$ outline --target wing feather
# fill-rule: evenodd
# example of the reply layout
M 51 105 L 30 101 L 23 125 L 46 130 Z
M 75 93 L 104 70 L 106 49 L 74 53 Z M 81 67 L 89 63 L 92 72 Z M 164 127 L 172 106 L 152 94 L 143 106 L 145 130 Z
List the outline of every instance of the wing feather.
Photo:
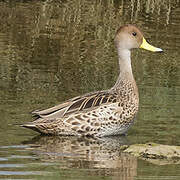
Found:
M 42 118 L 52 119 L 57 118 L 61 118 L 70 114 L 83 111 L 87 111 L 93 108 L 93 109 L 98 107 L 104 104 L 112 102 L 116 102 L 117 95 L 116 94 L 109 91 L 98 91 L 100 92 L 96 92 L 84 95 L 85 96 L 79 96 L 69 100 L 59 105 L 55 106 L 51 108 L 40 111 L 37 111 L 31 112 L 35 115 Z

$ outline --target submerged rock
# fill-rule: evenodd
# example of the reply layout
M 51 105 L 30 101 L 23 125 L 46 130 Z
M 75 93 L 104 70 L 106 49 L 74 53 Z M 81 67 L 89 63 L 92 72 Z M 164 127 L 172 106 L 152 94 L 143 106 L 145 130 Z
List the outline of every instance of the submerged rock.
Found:
M 129 153 L 135 156 L 140 158 L 151 162 L 152 163 L 161 165 L 168 164 L 180 164 L 180 146 L 174 146 L 164 145 L 153 143 L 148 143 L 146 144 L 136 144 L 128 146 L 123 146 L 120 148 L 124 151 L 123 152 Z

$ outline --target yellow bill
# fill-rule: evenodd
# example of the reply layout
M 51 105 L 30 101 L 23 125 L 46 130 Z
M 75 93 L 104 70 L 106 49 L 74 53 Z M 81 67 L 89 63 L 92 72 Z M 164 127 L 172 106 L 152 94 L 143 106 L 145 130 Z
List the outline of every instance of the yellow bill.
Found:
M 144 37 L 143 40 L 143 41 L 140 47 L 140 48 L 144 49 L 155 52 L 161 52 L 164 51 L 160 48 L 157 48 L 149 44 L 145 39 Z

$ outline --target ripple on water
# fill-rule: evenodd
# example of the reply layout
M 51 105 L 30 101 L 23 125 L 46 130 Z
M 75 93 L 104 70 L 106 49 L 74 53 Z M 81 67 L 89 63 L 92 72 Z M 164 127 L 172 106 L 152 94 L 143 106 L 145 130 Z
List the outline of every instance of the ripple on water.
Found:
M 7 161 L 9 159 L 5 158 L 0 158 L 0 161 Z
M 38 161 L 37 162 L 36 164 L 35 160 L 38 158 L 28 150 L 30 146 L 22 145 L 14 145 L 12 146 L 1 146 L 0 149 L 0 179 L 3 178 L 3 180 L 5 176 L 7 176 L 11 179 L 16 179 L 23 176 L 24 178 L 19 178 L 22 179 L 27 178 L 25 177 L 31 175 L 36 176 L 46 176 L 51 174 L 51 172 L 45 171 L 43 171 L 44 167 L 50 165 L 50 163 L 46 163 Z
M 50 172 L 38 171 L 0 171 L 0 175 L 45 175 L 52 174 Z
M 30 147 L 26 145 L 12 145 L 10 146 L 0 146 L 0 149 L 9 149 L 13 148 L 13 149 L 17 148 L 18 149 L 22 148 L 22 149 Z

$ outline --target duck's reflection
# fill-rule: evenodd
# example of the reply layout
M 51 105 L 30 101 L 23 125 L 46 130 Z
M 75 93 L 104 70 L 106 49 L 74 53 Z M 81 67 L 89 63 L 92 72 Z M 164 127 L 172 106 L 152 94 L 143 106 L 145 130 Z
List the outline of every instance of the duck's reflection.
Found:
M 98 139 L 89 138 L 71 137 L 57 136 L 59 137 L 47 136 L 39 136 L 34 138 L 31 141 L 23 143 L 29 144 L 33 149 L 33 152 L 38 155 L 41 160 L 51 162 L 60 162 L 60 168 L 67 169 L 72 168 L 76 168 L 86 170 L 91 174 L 106 175 L 112 175 L 121 179 L 132 179 L 136 176 L 137 172 L 137 159 L 129 154 L 121 153 L 120 146 L 128 144 L 127 140 L 125 136 L 109 137 Z

